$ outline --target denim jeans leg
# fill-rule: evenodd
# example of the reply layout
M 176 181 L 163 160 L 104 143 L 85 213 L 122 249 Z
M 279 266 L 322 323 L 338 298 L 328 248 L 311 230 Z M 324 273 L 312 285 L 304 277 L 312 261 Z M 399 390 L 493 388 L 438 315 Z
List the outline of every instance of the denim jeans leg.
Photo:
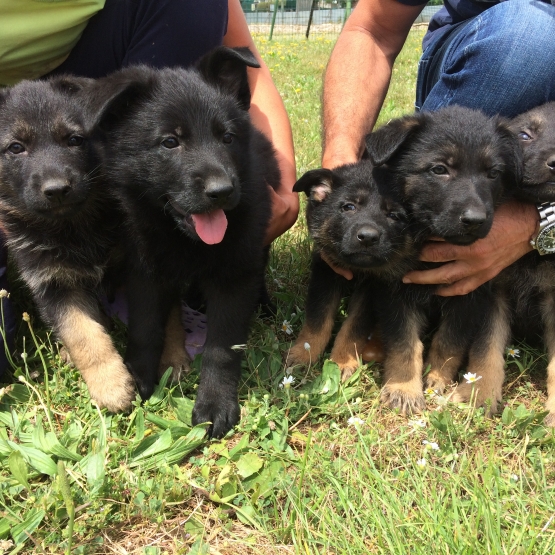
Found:
M 431 61 L 432 65 L 440 64 L 434 73 L 436 81 L 429 86 L 427 94 L 421 101 L 421 110 L 433 111 L 450 104 L 457 104 L 484 111 L 487 115 L 500 114 L 507 117 L 513 117 L 533 107 L 555 99 L 555 14 L 555 6 L 539 0 L 508 0 L 492 7 L 473 19 L 442 48 L 437 51 L 441 58 Z M 418 86 L 421 91 L 424 84 L 419 74 Z

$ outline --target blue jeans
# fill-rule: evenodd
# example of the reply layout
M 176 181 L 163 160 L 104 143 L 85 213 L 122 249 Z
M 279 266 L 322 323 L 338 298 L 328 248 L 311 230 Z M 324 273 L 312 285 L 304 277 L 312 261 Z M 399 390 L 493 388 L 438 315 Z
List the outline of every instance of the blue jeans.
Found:
M 488 9 L 481 14 L 456 26 L 449 32 L 428 45 L 420 61 L 418 72 L 416 110 L 433 111 L 450 104 L 456 104 L 481 110 L 489 115 L 500 114 L 506 117 L 513 117 L 543 103 L 555 100 L 555 6 L 539 0 L 507 0 Z

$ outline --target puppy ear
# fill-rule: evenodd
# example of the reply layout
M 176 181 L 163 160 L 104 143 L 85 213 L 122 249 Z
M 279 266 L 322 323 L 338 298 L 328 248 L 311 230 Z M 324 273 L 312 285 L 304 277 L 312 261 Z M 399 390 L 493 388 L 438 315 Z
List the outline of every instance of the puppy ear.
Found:
M 333 171 L 324 168 L 312 170 L 305 173 L 295 184 L 293 188 L 293 192 L 304 192 L 311 201 L 321 202 L 327 198 L 331 192 L 334 184 L 333 179 Z
M 398 151 L 403 145 L 423 124 L 424 119 L 421 114 L 395 119 L 391 121 L 377 130 L 366 136 L 365 140 L 368 156 L 374 166 L 379 166 L 389 161 Z
M 218 47 L 201 58 L 197 64 L 197 68 L 206 81 L 235 96 L 242 108 L 246 110 L 250 108 L 251 95 L 247 75 L 247 67 L 259 68 L 261 66 L 251 51 L 246 47 L 234 48 Z
M 500 117 L 497 117 L 496 129 L 501 141 L 501 151 L 504 157 L 505 171 L 505 180 L 507 192 L 516 190 L 521 183 L 523 177 L 524 169 L 523 151 L 517 132 L 513 129 L 510 121 Z
M 93 85 L 94 80 L 89 78 L 73 76 L 74 75 L 63 75 L 48 79 L 52 87 L 57 90 L 70 95 L 76 94 Z
M 93 116 L 92 127 L 104 132 L 110 130 L 131 113 L 137 104 L 148 97 L 154 85 L 154 72 L 146 66 L 136 66 L 110 75 L 104 78 L 98 79 L 88 95 Z

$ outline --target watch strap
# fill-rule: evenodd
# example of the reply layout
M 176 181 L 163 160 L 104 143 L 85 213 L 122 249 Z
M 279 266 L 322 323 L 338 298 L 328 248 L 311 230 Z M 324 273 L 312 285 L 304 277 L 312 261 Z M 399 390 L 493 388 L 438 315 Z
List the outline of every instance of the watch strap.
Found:
M 544 202 L 542 203 L 537 203 L 536 206 L 540 217 L 538 233 L 533 237 L 530 241 L 531 246 L 537 250 L 541 255 L 548 254 L 538 247 L 537 240 L 542 231 L 548 226 L 555 225 L 555 202 Z

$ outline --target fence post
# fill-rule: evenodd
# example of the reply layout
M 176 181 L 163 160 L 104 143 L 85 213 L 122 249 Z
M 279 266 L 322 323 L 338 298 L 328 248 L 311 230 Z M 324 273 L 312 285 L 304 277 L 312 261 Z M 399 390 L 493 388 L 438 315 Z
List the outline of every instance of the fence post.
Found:
M 351 0 L 347 0 L 345 9 L 342 27 L 343 27 L 347 19 L 351 12 Z
M 274 11 L 273 13 L 271 25 L 269 38 L 270 42 L 272 39 L 274 27 L 278 9 L 279 0 L 275 0 L 274 5 Z
M 313 14 L 315 7 L 318 2 L 318 0 L 313 0 L 311 4 L 310 12 L 309 17 L 307 28 L 305 36 L 307 40 L 308 39 L 313 18 Z

